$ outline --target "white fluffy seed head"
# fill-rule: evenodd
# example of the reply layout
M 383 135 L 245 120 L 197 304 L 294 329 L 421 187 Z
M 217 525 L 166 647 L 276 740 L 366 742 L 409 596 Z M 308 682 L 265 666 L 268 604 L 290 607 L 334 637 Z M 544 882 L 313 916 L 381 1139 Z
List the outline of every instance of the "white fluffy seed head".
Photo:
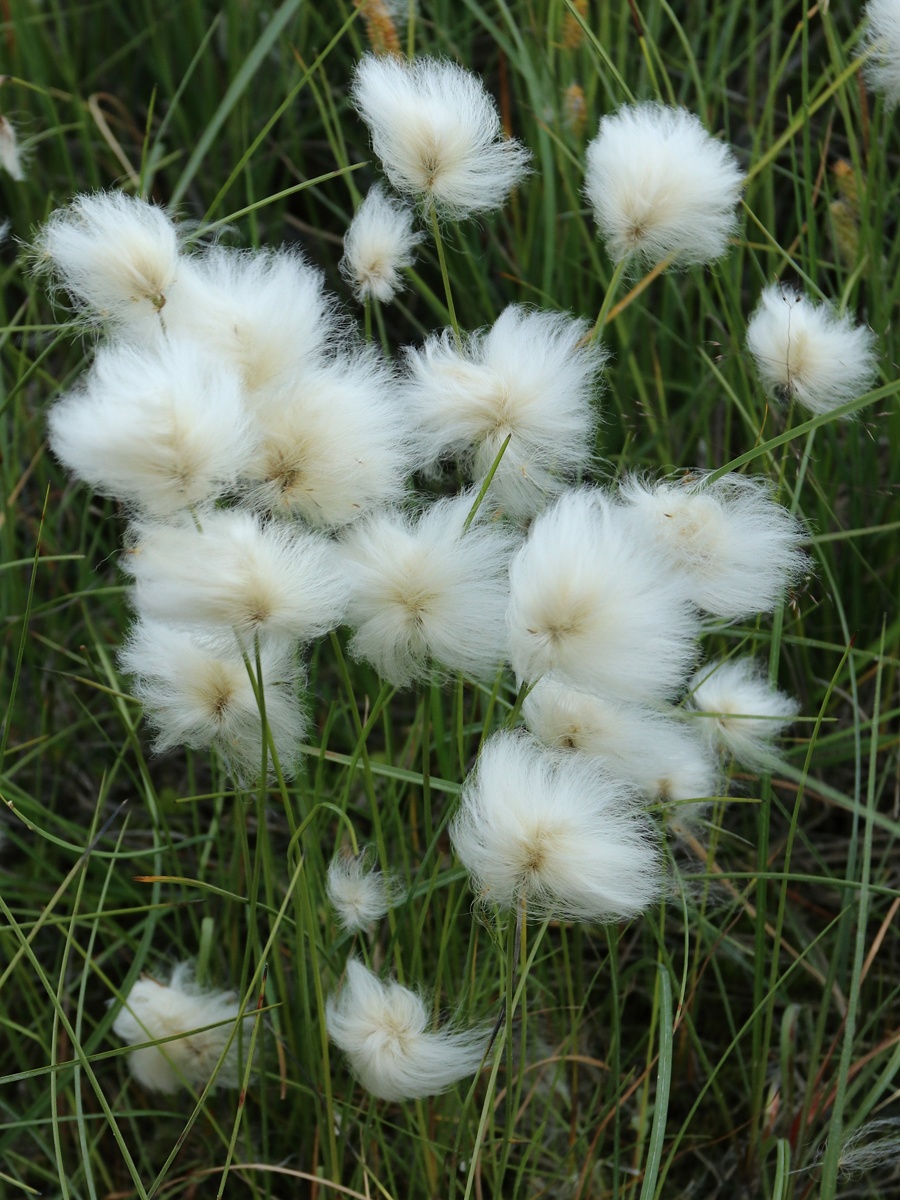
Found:
M 358 300 L 365 301 L 373 297 L 383 303 L 390 303 L 404 284 L 400 271 L 414 263 L 415 248 L 425 235 L 413 229 L 414 214 L 408 206 L 389 197 L 380 185 L 372 187 L 356 212 L 344 238 L 344 255 L 340 263 L 341 272 L 351 285 Z
M 154 748 L 160 753 L 181 745 L 197 750 L 213 746 L 220 752 L 231 774 L 240 782 L 251 784 L 259 777 L 262 760 L 263 729 L 254 683 L 262 685 L 267 724 L 284 776 L 292 777 L 305 731 L 305 719 L 300 699 L 301 672 L 292 649 L 283 642 L 260 641 L 261 681 L 250 675 L 243 657 L 237 650 L 157 621 L 143 620 L 134 626 L 118 658 L 122 670 L 134 676 L 132 692 L 144 707 L 144 713 L 156 733 Z
M 752 658 L 708 663 L 696 673 L 690 684 L 691 701 L 701 732 L 716 746 L 744 766 L 762 768 L 775 766 L 780 760 L 772 741 L 797 717 L 799 707 L 796 701 L 772 686 L 762 668 Z
M 422 57 L 409 63 L 392 56 L 378 57 L 366 54 L 357 66 L 351 92 L 356 107 L 370 130 L 373 147 L 394 187 L 403 194 L 415 196 L 440 213 L 456 218 L 501 207 L 510 191 L 525 177 L 530 154 L 514 139 L 502 138 L 498 111 L 479 78 L 454 63 Z
M 394 981 L 383 982 L 353 957 L 347 961 L 345 982 L 338 993 L 328 998 L 325 1017 L 330 1038 L 344 1053 L 355 1076 L 366 1090 L 381 1099 L 398 1101 L 437 1095 L 478 1070 L 487 1047 L 490 1032 L 483 1028 L 463 1029 L 447 1027 L 437 1031 L 430 1030 L 430 1014 L 420 995 Z
M 524 732 L 495 733 L 483 747 L 475 772 L 465 782 L 460 807 L 450 829 L 454 849 L 471 876 L 472 886 L 482 900 L 510 909 L 523 904 L 528 917 L 546 916 L 583 921 L 618 921 L 636 916 L 660 896 L 662 870 L 652 825 L 636 804 L 636 795 L 627 784 L 609 773 L 603 761 L 590 756 L 547 750 Z
M 648 799 L 679 802 L 703 799 L 718 794 L 719 778 L 716 759 L 694 723 L 682 719 L 677 710 L 652 709 L 582 692 L 549 680 L 541 680 L 525 699 L 522 710 L 524 720 L 535 737 L 548 747 L 603 758 L 610 772 L 628 781 Z
M 728 620 L 774 610 L 789 586 L 800 579 L 809 562 L 800 548 L 804 530 L 790 512 L 773 500 L 770 486 L 763 478 L 730 474 L 708 484 L 702 475 L 693 475 L 681 481 L 652 483 L 634 476 L 623 482 L 619 492 L 635 524 L 635 536 L 661 549 L 681 576 L 691 599 L 701 609 Z
M 21 182 L 25 177 L 22 151 L 18 141 L 17 133 L 13 125 L 4 115 L 0 114 L 0 166 L 15 180 Z
M 371 663 L 383 678 L 400 687 L 419 679 L 431 678 L 443 668 L 482 677 L 493 675 L 505 657 L 505 612 L 508 596 L 507 570 L 513 537 L 502 527 L 477 521 L 467 530 L 463 526 L 476 496 L 470 492 L 433 503 L 416 517 L 400 511 L 385 511 L 353 525 L 341 540 L 342 556 L 352 581 L 352 595 L 347 621 L 355 631 L 349 647 L 352 654 Z
M 449 330 L 429 338 L 420 350 L 408 349 L 405 357 L 411 380 L 408 402 L 422 436 L 426 456 L 434 461 L 449 453 L 460 457 L 469 476 L 481 480 L 489 471 L 506 439 L 510 439 L 490 486 L 486 503 L 516 517 L 532 516 L 569 481 L 588 466 L 593 453 L 597 414 L 592 398 L 605 355 L 598 343 L 582 344 L 589 324 L 565 314 L 529 310 L 522 306 L 507 306 L 490 330 L 470 335 L 460 348 Z
M 243 466 L 247 497 L 253 506 L 302 517 L 308 523 L 325 529 L 346 525 L 378 507 L 402 497 L 417 454 L 410 416 L 397 389 L 397 380 L 376 351 L 347 353 L 338 361 L 308 367 L 254 408 L 259 444 Z
M 896 0 L 869 0 L 863 14 L 867 24 L 866 40 L 871 52 L 866 64 L 865 72 L 870 85 L 875 89 L 883 92 L 890 108 L 900 104 L 900 3 Z
M 711 137 L 695 114 L 650 102 L 624 107 L 601 119 L 598 135 L 587 147 L 585 190 L 611 257 L 618 262 L 633 254 L 649 266 L 670 256 L 680 265 L 714 261 L 728 252 L 728 240 L 738 226 L 735 211 L 740 196 L 742 173 L 730 146 Z
M 358 854 L 340 853 L 334 857 L 328 867 L 326 885 L 328 897 L 335 910 L 341 927 L 353 931 L 367 928 L 380 919 L 397 903 L 402 893 L 402 886 L 397 878 L 391 875 L 386 875 L 377 868 L 369 851 L 364 850 Z
M 204 990 L 194 982 L 192 963 L 181 963 L 175 968 L 167 985 L 145 976 L 134 984 L 112 1026 L 113 1032 L 125 1042 L 132 1045 L 168 1038 L 174 1039 L 157 1046 L 145 1046 L 132 1052 L 128 1058 L 130 1071 L 137 1081 L 149 1090 L 172 1093 L 184 1086 L 203 1089 L 215 1072 L 216 1086 L 233 1088 L 241 1085 L 243 1073 L 240 1052 L 246 1054 L 252 1032 L 253 1014 L 244 1015 L 242 1028 L 228 1047 L 241 1006 L 234 992 Z
M 840 315 L 827 304 L 814 304 L 805 295 L 786 285 L 775 284 L 765 288 L 747 328 L 747 343 L 765 387 L 774 398 L 795 397 L 800 404 L 818 414 L 824 414 L 864 394 L 872 384 L 877 374 L 876 337 L 868 327 L 854 324 L 849 314 Z
M 68 207 L 54 211 L 38 235 L 35 245 L 35 268 L 53 273 L 78 306 L 95 320 L 136 331 L 159 331 L 161 315 L 178 277 L 180 268 L 179 239 L 174 223 L 161 208 L 120 192 L 76 195 Z
M 256 633 L 305 642 L 340 625 L 348 602 L 348 582 L 331 543 L 325 537 L 284 524 L 266 523 L 244 510 L 222 510 L 202 514 L 202 529 L 187 519 L 170 525 L 137 525 L 136 542 L 122 563 L 135 580 L 135 607 L 145 616 L 188 628 L 212 628 L 225 635 L 231 630 L 247 643 Z
M 256 435 L 243 402 L 239 378 L 231 368 L 195 344 L 172 339 L 151 348 L 118 344 L 103 346 L 80 386 L 57 403 L 49 413 L 50 443 L 55 454 L 70 470 L 97 490 L 134 506 L 151 516 L 166 517 L 184 508 L 207 505 L 235 484 Z
M 699 619 L 682 582 L 653 544 L 638 542 L 622 508 L 596 489 L 585 488 L 566 492 L 534 521 L 524 544 L 514 557 L 510 569 L 509 641 L 511 662 L 519 678 L 533 683 L 546 674 L 581 689 L 639 701 L 665 698 L 678 692 L 693 657 Z
M 186 257 L 163 318 L 167 330 L 202 342 L 207 350 L 233 365 L 239 373 L 248 398 L 252 402 L 292 378 L 296 372 L 312 362 L 342 333 L 343 326 L 336 314 L 334 299 L 326 295 L 322 274 L 307 263 L 297 248 L 244 251 L 214 246 L 202 254 Z

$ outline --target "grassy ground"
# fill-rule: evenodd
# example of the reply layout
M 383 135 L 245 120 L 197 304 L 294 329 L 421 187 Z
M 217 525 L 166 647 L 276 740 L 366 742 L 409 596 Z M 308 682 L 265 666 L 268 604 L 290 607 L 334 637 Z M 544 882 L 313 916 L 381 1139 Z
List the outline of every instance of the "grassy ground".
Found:
M 507 923 L 473 916 L 469 889 L 444 832 L 479 743 L 513 703 L 509 681 L 496 694 L 467 682 L 396 693 L 344 658 L 337 638 L 313 655 L 314 746 L 289 796 L 235 793 L 215 760 L 182 752 L 156 758 L 114 658 L 130 617 L 116 559 L 123 525 L 115 506 L 67 479 L 44 446 L 46 405 L 82 370 L 92 348 L 17 261 L 17 244 L 74 192 L 117 185 L 141 191 L 237 246 L 299 241 L 352 308 L 337 271 L 341 237 L 358 198 L 378 175 L 361 122 L 347 109 L 346 84 L 367 34 L 350 3 L 257 5 L 235 1 L 3 4 L 0 109 L 15 122 L 29 159 L 24 182 L 0 176 L 0 203 L 12 236 L 0 250 L 2 360 L 0 562 L 3 848 L 0 852 L 0 1194 L 77 1197 L 228 1196 L 778 1198 L 897 1195 L 900 1046 L 898 683 L 900 677 L 897 320 L 900 291 L 900 144 L 896 120 L 861 83 L 857 15 L 836 4 L 565 4 L 563 0 L 426 2 L 405 35 L 418 53 L 445 54 L 482 73 L 511 130 L 534 151 L 535 172 L 503 213 L 446 229 L 449 269 L 463 327 L 484 326 L 513 300 L 596 315 L 612 272 L 581 196 L 584 150 L 601 114 L 634 96 L 685 104 L 734 144 L 748 175 L 739 241 L 720 265 L 625 284 L 611 322 L 601 471 L 739 466 L 768 475 L 809 528 L 816 571 L 778 614 L 707 638 L 709 652 L 738 646 L 766 660 L 803 709 L 776 777 L 737 777 L 706 838 L 671 851 L 675 898 L 625 927 L 549 925 L 531 934 L 517 1009 L 481 1079 L 436 1099 L 391 1106 L 357 1089 L 323 1032 L 322 997 L 338 980 L 352 939 L 338 931 L 324 899 L 324 870 L 348 823 L 412 888 L 365 948 L 370 958 L 472 1018 L 494 1020 L 509 983 Z M 109 1006 L 139 975 L 193 957 L 204 980 L 262 1001 L 260 1074 L 247 1092 L 159 1098 L 130 1080 Z M 852 421 L 815 420 L 767 405 L 742 339 L 761 286 L 777 277 L 843 304 L 878 333 L 882 378 Z M 384 340 L 394 349 L 445 323 L 438 263 L 428 242 L 402 302 L 384 313 Z M 585 124 L 567 115 L 567 90 L 583 88 Z

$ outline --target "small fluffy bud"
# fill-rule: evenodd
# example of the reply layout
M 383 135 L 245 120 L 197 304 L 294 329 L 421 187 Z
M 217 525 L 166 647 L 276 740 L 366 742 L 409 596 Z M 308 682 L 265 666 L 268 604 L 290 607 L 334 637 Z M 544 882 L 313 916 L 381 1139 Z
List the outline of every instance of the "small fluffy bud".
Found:
M 598 135 L 587 147 L 585 190 L 611 257 L 618 262 L 633 254 L 649 266 L 671 255 L 679 265 L 714 261 L 728 252 L 728 240 L 737 227 L 735 209 L 740 197 L 742 173 L 730 146 L 711 137 L 694 113 L 650 102 L 624 107 L 601 119 Z
M 341 272 L 351 285 L 358 300 L 364 301 L 373 297 L 384 303 L 390 303 L 403 285 L 400 269 L 413 265 L 415 248 L 424 235 L 413 230 L 413 213 L 407 206 L 388 197 L 380 186 L 375 185 L 369 192 L 357 211 L 344 238 L 344 255 L 340 264 Z
M 387 876 L 368 861 L 370 855 L 365 850 L 358 855 L 340 854 L 331 860 L 327 873 L 326 888 L 329 899 L 337 914 L 341 927 L 348 930 L 364 929 L 381 919 L 397 901 L 401 891 L 399 881 L 392 876 Z
M 750 658 L 707 664 L 697 672 L 690 684 L 692 706 L 698 712 L 697 720 L 702 733 L 712 742 L 743 766 L 763 768 L 777 765 L 779 758 L 772 741 L 796 718 L 799 708 L 795 700 L 774 688 L 759 665 Z
M 243 1027 L 228 1047 L 241 1006 L 234 992 L 218 992 L 202 989 L 193 980 L 193 964 L 182 963 L 175 967 L 167 986 L 145 976 L 134 984 L 112 1026 L 113 1033 L 131 1045 L 168 1038 L 173 1039 L 156 1046 L 144 1046 L 128 1055 L 129 1068 L 137 1081 L 149 1090 L 172 1093 L 184 1086 L 203 1089 L 214 1074 L 216 1086 L 233 1088 L 241 1086 L 243 1069 L 238 1053 L 247 1051 L 255 1017 L 252 1012 L 243 1018 Z
M 394 57 L 379 57 L 369 54 L 357 66 L 351 90 L 354 103 L 371 132 L 373 147 L 394 187 L 403 194 L 416 196 L 442 213 L 457 218 L 500 207 L 527 171 L 529 152 L 515 140 L 502 138 L 498 111 L 479 78 L 451 62 L 421 57 L 410 63 Z
M 354 1074 L 368 1091 L 382 1099 L 398 1101 L 436 1095 L 478 1070 L 487 1047 L 489 1033 L 482 1028 L 428 1030 L 431 1022 L 429 1009 L 417 994 L 394 981 L 383 983 L 356 959 L 348 959 L 345 982 L 337 995 L 329 997 L 326 1010 L 327 1028 L 332 1041 L 345 1053 Z
M 24 171 L 21 151 L 14 126 L 6 117 L 0 114 L 0 166 L 16 181 L 24 180 Z
M 817 414 L 824 414 L 862 395 L 870 388 L 877 374 L 874 333 L 865 326 L 855 325 L 848 314 L 840 315 L 827 304 L 814 304 L 802 294 L 787 286 L 774 284 L 764 290 L 747 329 L 747 343 L 765 387 L 776 399 L 787 395 Z

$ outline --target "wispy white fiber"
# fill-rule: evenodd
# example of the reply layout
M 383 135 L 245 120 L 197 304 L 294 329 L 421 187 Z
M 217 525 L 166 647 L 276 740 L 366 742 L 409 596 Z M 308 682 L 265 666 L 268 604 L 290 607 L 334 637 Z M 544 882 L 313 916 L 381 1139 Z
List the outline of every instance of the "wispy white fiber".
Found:
M 792 397 L 814 413 L 823 414 L 864 394 L 874 382 L 877 372 L 876 337 L 868 327 L 854 324 L 848 313 L 841 314 L 826 304 L 814 304 L 805 295 L 786 285 L 774 284 L 765 289 L 748 325 L 747 342 L 765 388 L 775 398 Z
M 391 371 L 376 351 L 349 351 L 333 362 L 307 367 L 254 408 L 260 439 L 259 449 L 249 455 L 243 469 L 249 501 L 257 507 L 296 514 L 312 525 L 328 528 L 344 525 L 380 506 L 402 498 L 416 455 L 410 414 Z
M 351 285 L 358 300 L 364 301 L 374 297 L 383 303 L 389 303 L 404 285 L 401 269 L 412 265 L 415 257 L 415 248 L 425 235 L 413 229 L 414 214 L 408 206 L 388 196 L 380 185 L 374 185 L 357 210 L 344 238 L 344 255 L 340 264 L 341 272 Z
M 96 320 L 145 332 L 161 328 L 160 319 L 180 272 L 179 236 L 173 221 L 161 208 L 121 192 L 76 195 L 68 207 L 55 210 L 39 233 L 35 245 L 35 267 L 53 273 L 75 302 Z
M 171 1094 L 184 1086 L 203 1089 L 214 1074 L 216 1086 L 233 1088 L 241 1086 L 243 1069 L 239 1054 L 248 1050 L 254 1016 L 252 1012 L 243 1018 L 243 1029 L 228 1046 L 241 1006 L 234 992 L 206 990 L 194 983 L 192 963 L 180 963 L 174 969 L 167 985 L 145 976 L 134 984 L 112 1026 L 113 1032 L 125 1042 L 133 1045 L 168 1038 L 176 1039 L 134 1050 L 128 1057 L 130 1071 L 138 1083 L 150 1090 Z
M 403 890 L 398 878 L 378 870 L 370 851 L 364 850 L 358 854 L 340 853 L 334 857 L 328 867 L 326 885 L 328 897 L 337 914 L 340 925 L 346 930 L 362 930 L 381 919 L 398 901 Z
M 14 125 L 4 115 L 0 114 L 0 166 L 15 180 L 21 182 L 25 177 L 23 156 Z
M 348 600 L 348 583 L 331 543 L 320 535 L 285 524 L 266 523 L 243 509 L 203 513 L 201 529 L 188 519 L 166 525 L 143 524 L 136 527 L 136 542 L 123 559 L 124 568 L 135 578 L 134 606 L 145 616 L 189 628 L 232 630 L 245 640 L 260 632 L 306 642 L 340 625 Z
M 763 478 L 730 474 L 711 482 L 695 474 L 681 481 L 650 482 L 633 476 L 621 484 L 620 495 L 634 516 L 636 535 L 664 550 L 681 576 L 693 602 L 705 611 L 727 620 L 773 610 L 784 597 L 787 588 L 801 577 L 809 562 L 800 547 L 805 533 L 797 520 L 772 498 L 770 485 Z
M 891 1170 L 895 1171 L 900 1160 L 900 1117 L 887 1117 L 869 1121 L 853 1129 L 842 1138 L 838 1170 L 842 1179 L 860 1178 L 873 1172 Z M 820 1150 L 816 1157 L 817 1164 L 824 1156 Z
M 257 697 L 246 664 L 237 647 L 226 647 L 158 621 L 144 620 L 135 625 L 119 655 L 121 669 L 135 677 L 132 690 L 157 736 L 153 748 L 160 753 L 180 745 L 195 749 L 216 746 L 234 778 L 251 783 L 259 777 L 262 761 L 262 721 Z M 283 642 L 262 641 L 259 648 L 266 721 L 284 776 L 291 777 L 305 730 L 305 719 L 299 695 L 301 672 L 292 649 Z M 255 655 L 250 665 L 256 673 Z
M 630 782 L 650 800 L 686 801 L 702 799 L 719 794 L 719 774 L 715 757 L 694 723 L 680 718 L 676 711 L 656 710 L 586 693 L 543 679 L 526 697 L 522 709 L 524 720 L 537 739 L 551 748 L 566 749 L 603 758 L 610 772 Z
M 371 663 L 383 678 L 400 687 L 419 679 L 428 678 L 442 668 L 482 677 L 493 674 L 505 658 L 505 612 L 508 596 L 507 569 L 512 543 L 510 534 L 499 526 L 477 521 L 466 531 L 463 527 L 476 495 L 471 492 L 433 503 L 417 516 L 401 511 L 380 512 L 351 526 L 341 541 L 343 560 L 353 585 L 347 622 L 355 631 L 349 647 L 354 656 Z
M 400 193 L 416 196 L 441 213 L 456 218 L 500 207 L 526 173 L 530 153 L 516 140 L 502 137 L 498 110 L 479 78 L 452 62 L 422 57 L 410 63 L 392 56 L 378 57 L 368 54 L 358 63 L 351 90 L 353 101 L 370 130 L 373 148 L 393 185 Z
M 341 333 L 342 326 L 336 314 L 334 298 L 325 293 L 322 273 L 310 266 L 297 248 L 243 251 L 217 246 L 184 259 L 177 286 L 163 315 L 167 330 L 200 340 L 206 348 L 237 368 L 250 401 L 292 378 L 294 373 L 312 361 Z
M 236 483 L 243 463 L 256 437 L 243 402 L 238 375 L 227 365 L 194 344 L 170 339 L 151 349 L 117 343 L 102 347 L 80 385 L 52 408 L 49 415 L 50 441 L 54 453 L 68 468 L 99 491 L 125 501 L 154 516 L 168 516 L 182 508 L 210 503 Z
M 591 462 L 598 413 L 592 398 L 605 355 L 597 343 L 582 345 L 589 324 L 566 314 L 530 310 L 516 305 L 506 307 L 490 330 L 471 334 L 460 348 L 450 330 L 428 338 L 421 349 L 407 349 L 406 362 L 411 378 L 409 402 L 425 443 L 427 456 L 433 460 L 449 454 L 460 456 L 470 477 L 484 479 L 508 435 L 510 440 L 490 487 L 486 503 L 519 517 L 531 516 Z
M 701 732 L 714 744 L 744 766 L 763 768 L 777 765 L 780 758 L 772 742 L 796 717 L 799 710 L 797 702 L 771 685 L 761 665 L 750 658 L 708 663 L 695 674 L 690 684 L 692 706 L 699 714 L 696 719 Z
M 587 148 L 585 191 L 611 258 L 619 262 L 632 254 L 650 266 L 672 255 L 678 264 L 704 263 L 723 257 L 737 226 L 736 210 L 742 184 L 742 173 L 731 147 L 708 134 L 698 117 L 686 110 L 650 102 L 623 107 L 601 119 L 598 134 Z
M 509 641 L 511 662 L 519 678 L 532 683 L 547 674 L 576 687 L 637 701 L 666 698 L 680 690 L 693 657 L 699 617 L 665 555 L 650 543 L 643 545 L 635 538 L 626 511 L 597 489 L 569 490 L 535 520 L 526 541 L 513 558 L 510 570 Z
M 862 13 L 867 23 L 866 44 L 872 50 L 865 67 L 866 76 L 872 88 L 884 92 L 889 107 L 895 107 L 900 101 L 900 2 L 896 0 L 869 0 Z
M 620 779 L 610 774 L 601 760 L 592 756 L 548 750 L 524 731 L 495 733 L 484 745 L 474 773 L 467 780 L 450 832 L 455 852 L 472 877 L 472 886 L 482 900 L 510 909 L 524 903 L 528 917 L 546 916 L 583 921 L 617 921 L 636 916 L 660 896 L 662 871 L 652 824 L 636 805 L 636 794 Z
M 353 1073 L 365 1089 L 381 1099 L 397 1101 L 437 1095 L 478 1070 L 487 1047 L 489 1032 L 483 1028 L 462 1029 L 448 1026 L 432 1031 L 430 1011 L 419 995 L 394 981 L 383 982 L 356 959 L 347 960 L 345 981 L 337 994 L 329 997 L 325 1014 L 330 1039 L 344 1052 Z

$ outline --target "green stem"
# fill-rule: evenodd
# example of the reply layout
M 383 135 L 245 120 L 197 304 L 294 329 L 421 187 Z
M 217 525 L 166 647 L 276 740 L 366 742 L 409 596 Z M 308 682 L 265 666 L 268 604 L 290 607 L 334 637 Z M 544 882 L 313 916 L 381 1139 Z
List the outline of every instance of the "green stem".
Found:
M 627 257 L 616 264 L 609 282 L 595 325 L 587 339 L 588 344 L 593 341 L 600 335 L 604 327 L 627 262 Z
M 461 337 L 452 294 L 445 256 L 443 241 L 437 215 L 432 203 L 429 207 L 429 215 L 439 261 L 447 307 L 457 346 L 461 345 Z

